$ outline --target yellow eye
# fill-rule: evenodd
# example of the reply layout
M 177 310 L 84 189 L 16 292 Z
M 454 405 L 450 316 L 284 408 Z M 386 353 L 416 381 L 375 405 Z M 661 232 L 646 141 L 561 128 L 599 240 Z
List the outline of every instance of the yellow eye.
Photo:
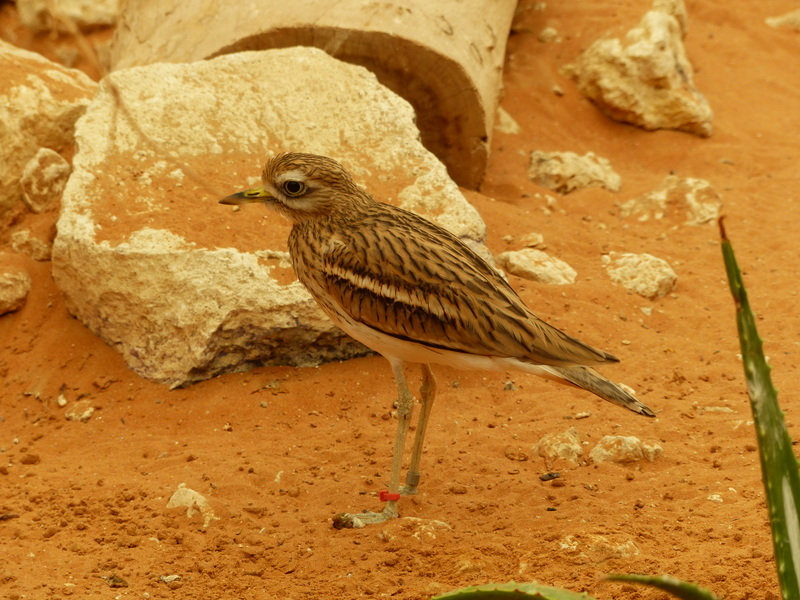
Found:
M 307 189 L 306 184 L 301 181 L 293 180 L 287 180 L 282 184 L 282 188 L 285 194 L 290 197 L 296 197 L 301 195 L 305 193 Z

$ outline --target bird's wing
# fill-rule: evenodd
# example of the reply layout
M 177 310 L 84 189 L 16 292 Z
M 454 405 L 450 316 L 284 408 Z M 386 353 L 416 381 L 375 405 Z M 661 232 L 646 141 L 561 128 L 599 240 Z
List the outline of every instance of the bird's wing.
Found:
M 499 274 L 452 234 L 413 213 L 384 204 L 376 204 L 375 209 L 353 229 L 328 233 L 321 256 L 317 256 L 313 278 L 338 308 L 352 319 L 390 336 L 436 348 L 487 356 L 512 357 L 536 364 L 553 365 L 589 365 L 617 361 L 613 356 L 584 344 L 537 318 Z

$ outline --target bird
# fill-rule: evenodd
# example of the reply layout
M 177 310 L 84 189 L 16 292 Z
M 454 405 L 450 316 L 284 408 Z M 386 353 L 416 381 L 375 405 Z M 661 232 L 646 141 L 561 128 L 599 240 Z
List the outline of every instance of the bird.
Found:
M 384 506 L 380 512 L 342 513 L 333 518 L 334 527 L 357 527 L 380 523 L 399 516 L 398 504 L 401 495 L 414 494 L 418 488 L 424 439 L 437 385 L 430 365 L 445 365 L 467 370 L 519 370 L 589 391 L 603 399 L 645 416 L 654 417 L 655 413 L 624 388 L 601 375 L 593 367 L 619 361 L 614 355 L 582 342 L 545 322 L 529 309 L 502 274 L 450 232 L 416 213 L 379 201 L 356 184 L 344 166 L 329 157 L 304 153 L 279 153 L 267 161 L 262 171 L 262 185 L 229 195 L 218 202 L 229 206 L 258 202 L 288 219 L 292 226 L 287 240 L 295 275 L 335 325 L 389 361 L 396 385 L 398 421 L 388 488 L 378 495 Z M 420 412 L 404 487 L 399 483 L 405 446 L 415 400 L 406 380 L 406 364 L 421 364 Z

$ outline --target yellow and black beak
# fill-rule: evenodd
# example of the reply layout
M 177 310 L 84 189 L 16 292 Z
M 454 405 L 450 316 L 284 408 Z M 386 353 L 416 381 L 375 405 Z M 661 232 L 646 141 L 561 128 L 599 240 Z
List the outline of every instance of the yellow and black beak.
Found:
M 239 205 L 256 202 L 261 202 L 266 198 L 272 198 L 271 194 L 262 186 L 258 186 L 247 190 L 235 193 L 224 198 L 218 201 L 220 204 L 231 205 Z

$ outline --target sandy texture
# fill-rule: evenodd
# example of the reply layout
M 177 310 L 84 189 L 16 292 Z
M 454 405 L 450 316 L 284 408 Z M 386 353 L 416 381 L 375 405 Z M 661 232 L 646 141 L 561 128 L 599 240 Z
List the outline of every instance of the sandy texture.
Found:
M 511 277 L 512 283 L 540 316 L 623 359 L 603 372 L 634 387 L 659 418 L 646 420 L 577 391 L 525 375 L 466 373 L 437 369 L 441 392 L 434 408 L 419 495 L 400 502 L 403 518 L 371 529 L 334 531 L 330 519 L 339 510 L 379 509 L 391 454 L 393 388 L 386 362 L 377 356 L 310 369 L 264 368 L 171 391 L 133 375 L 117 354 L 70 317 L 44 263 L 19 257 L 34 281 L 25 307 L 0 319 L 0 593 L 5 598 L 357 598 L 371 596 L 423 599 L 456 587 L 515 578 L 588 591 L 599 598 L 662 600 L 663 593 L 597 581 L 607 572 L 665 573 L 695 581 L 728 599 L 777 600 L 778 592 L 757 454 L 739 358 L 733 314 L 714 225 L 688 226 L 683 211 L 644 221 L 620 216 L 619 204 L 657 188 L 668 173 L 707 180 L 717 191 L 747 284 L 792 434 L 798 436 L 797 380 L 800 321 L 797 296 L 798 148 L 800 80 L 788 72 L 800 49 L 800 34 L 768 27 L 764 20 L 795 8 L 789 0 L 756 3 L 690 2 L 687 46 L 697 85 L 715 110 L 714 135 L 707 139 L 675 132 L 648 132 L 610 121 L 579 95 L 559 69 L 607 29 L 623 32 L 638 22 L 650 5 L 632 0 L 608 4 L 563 0 L 536 11 L 533 2 L 521 2 L 509 48 L 502 106 L 521 127 L 519 135 L 497 133 L 483 192 L 494 201 L 470 195 L 489 227 L 488 245 L 495 252 L 522 247 L 514 242 L 533 231 L 544 234 L 548 251 L 574 266 L 579 278 L 571 286 L 548 286 Z M 609 159 L 623 179 L 621 192 L 587 189 L 553 201 L 525 175 L 532 150 L 594 152 Z M 547 466 L 532 448 L 544 434 L 564 432 L 574 425 L 587 452 L 605 435 L 635 436 L 664 450 L 653 462 L 575 466 L 556 462 L 561 478 L 542 482 Z M 652 302 L 611 283 L 601 263 L 602 252 L 652 253 L 670 262 L 679 277 L 674 293 Z M 186 506 L 166 507 L 181 483 L 205 498 L 188 518 Z M 84 421 L 64 417 L 77 400 L 96 410 Z M 539 42 L 540 31 L 553 28 L 561 41 Z M 223 231 L 220 246 L 234 242 L 235 232 Z

